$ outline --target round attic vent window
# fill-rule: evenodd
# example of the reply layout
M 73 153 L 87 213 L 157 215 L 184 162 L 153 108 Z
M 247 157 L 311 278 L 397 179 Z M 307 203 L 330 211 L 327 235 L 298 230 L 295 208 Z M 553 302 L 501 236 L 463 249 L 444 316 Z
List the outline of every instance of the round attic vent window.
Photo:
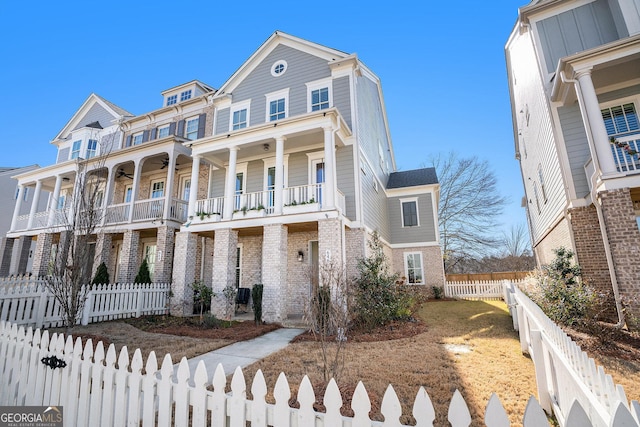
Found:
M 278 60 L 280 61 L 275 62 L 271 68 L 271 74 L 275 77 L 282 76 L 280 75 L 284 74 L 287 68 L 287 62 L 283 60 Z

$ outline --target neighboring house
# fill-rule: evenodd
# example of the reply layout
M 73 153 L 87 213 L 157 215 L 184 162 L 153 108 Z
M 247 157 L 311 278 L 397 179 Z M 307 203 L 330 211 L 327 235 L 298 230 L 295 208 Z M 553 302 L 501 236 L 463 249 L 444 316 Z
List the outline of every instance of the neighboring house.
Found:
M 326 265 L 343 266 L 350 277 L 356 274 L 357 259 L 367 255 L 367 243 L 372 232 L 378 231 L 394 269 L 414 285 L 443 286 L 444 278 L 437 220 L 439 185 L 433 168 L 397 172 L 379 79 L 355 55 L 347 54 L 276 31 L 217 91 L 197 80 L 165 91 L 163 108 L 136 117 L 92 94 L 53 142 L 59 149 L 58 164 L 19 176 L 21 186 L 51 189 L 55 205 L 49 205 L 47 221 L 8 232 L 10 238 L 33 235 L 38 241 L 33 272 L 45 275 L 51 253 L 51 243 L 60 240 L 54 210 L 66 208 L 65 200 L 72 195 L 77 159 L 102 141 L 113 145 L 107 154 L 99 150 L 92 152 L 106 173 L 103 202 L 106 217 L 95 240 L 94 270 L 101 261 L 109 267 L 110 276 L 121 282 L 132 281 L 143 258 L 148 258 L 155 281 L 173 281 L 174 313 L 183 314 L 183 303 L 190 307 L 192 282 L 203 279 L 219 297 L 226 285 L 249 288 L 258 283 L 264 284 L 263 311 L 265 321 L 281 321 L 301 315 L 319 273 Z M 213 309 L 218 315 L 223 308 L 215 303 Z
M 32 257 L 35 244 L 30 236 L 23 236 L 17 240 L 4 238 L 6 234 L 12 227 L 13 217 L 18 221 L 27 220 L 32 205 L 39 210 L 44 210 L 48 199 L 44 197 L 34 201 L 34 193 L 26 190 L 21 193 L 17 181 L 13 176 L 39 168 L 38 164 L 22 167 L 0 167 L 0 237 L 0 273 L 0 277 L 15 275 L 20 275 L 31 272 Z M 17 212 L 15 206 L 19 206 Z
M 561 246 L 573 249 L 582 268 L 584 281 L 630 302 L 638 315 L 640 291 L 640 232 L 637 225 L 640 212 L 640 160 L 635 152 L 640 150 L 640 128 L 638 117 L 640 106 L 640 0 L 539 0 L 520 8 L 517 22 L 505 48 L 512 109 L 516 156 L 520 163 L 526 195 L 526 204 L 533 245 L 539 265 L 549 263 L 553 257 L 552 250 Z M 612 137 L 620 146 L 610 143 Z

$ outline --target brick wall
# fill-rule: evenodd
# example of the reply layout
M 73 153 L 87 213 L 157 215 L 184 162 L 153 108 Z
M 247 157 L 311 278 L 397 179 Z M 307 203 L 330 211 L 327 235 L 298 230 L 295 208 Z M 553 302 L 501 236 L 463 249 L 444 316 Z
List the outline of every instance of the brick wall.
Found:
M 392 271 L 400 275 L 401 277 L 405 275 L 404 258 L 406 253 L 411 253 L 420 252 L 422 256 L 424 280 L 424 284 L 428 292 L 432 292 L 432 287 L 436 286 L 440 287 L 444 286 L 445 280 L 444 268 L 440 246 L 424 246 L 426 247 L 398 248 L 393 249 L 392 258 Z
M 139 258 L 140 244 L 140 231 L 128 230 L 124 233 L 121 251 L 121 262 L 119 266 L 119 276 L 116 281 L 123 283 L 130 283 L 134 281 L 140 266 Z
M 32 267 L 32 274 L 36 276 L 43 276 L 48 274 L 49 270 L 49 263 L 51 259 L 51 247 L 53 243 L 53 233 L 42 233 L 37 236 L 36 248 L 33 257 L 34 257 Z
M 254 284 L 262 283 L 262 246 L 263 236 L 245 236 L 239 238 L 238 242 L 242 245 L 241 276 L 240 287 L 252 288 Z
M 10 268 L 14 242 L 15 239 L 3 237 L 4 238 L 0 238 L 0 277 L 5 277 L 9 276 L 10 272 Z
M 629 306 L 629 312 L 635 317 L 640 319 L 640 265 L 639 261 L 640 253 L 640 232 L 636 221 L 636 217 L 629 189 L 625 188 L 600 193 L 602 208 L 612 255 L 615 267 L 620 296 Z
M 283 322 L 285 315 L 285 293 L 283 286 L 287 278 L 287 269 L 288 227 L 280 224 L 264 225 L 263 232 L 262 259 L 262 282 L 264 286 L 262 304 L 263 320 L 266 322 Z
M 191 315 L 193 312 L 193 292 L 190 286 L 196 279 L 196 258 L 198 238 L 196 234 L 188 232 L 179 232 L 175 234 L 175 252 L 177 255 L 174 260 L 172 275 L 172 294 L 170 306 L 170 314 L 177 316 Z
M 163 226 L 157 228 L 157 233 L 156 246 L 157 244 L 154 277 L 154 281 L 161 283 L 165 283 L 171 281 L 173 263 L 175 239 L 175 228 L 171 227 Z
M 312 275 L 318 273 L 313 271 L 311 258 L 309 252 L 309 241 L 318 239 L 318 232 L 297 232 L 289 234 L 288 239 L 287 261 L 288 267 L 286 286 L 283 297 L 286 302 L 285 314 L 289 317 L 299 318 L 304 314 L 310 294 L 311 287 Z M 298 261 L 298 253 L 301 250 L 303 254 L 303 262 Z
M 357 264 L 359 259 L 363 259 L 366 255 L 366 233 L 364 229 L 358 228 L 360 229 L 349 229 L 345 230 L 345 236 L 346 256 L 345 265 L 347 278 L 352 278 L 358 276 Z
M 109 271 L 111 264 L 112 241 L 113 235 L 108 233 L 98 233 L 96 237 L 95 253 L 91 276 L 94 278 L 98 267 L 103 261 L 107 267 L 107 268 L 109 275 L 110 281 L 114 282 L 114 271 Z
M 214 293 L 211 306 L 211 310 L 214 315 L 219 318 L 224 318 L 228 315 L 227 310 L 226 300 L 223 294 L 223 290 L 228 285 L 235 285 L 235 271 L 237 256 L 238 230 L 226 229 L 215 230 L 212 281 L 212 289 Z
M 549 264 L 555 257 L 553 250 L 560 247 L 564 247 L 575 251 L 571 238 L 570 228 L 568 221 L 563 218 L 544 238 L 543 240 L 538 243 L 534 249 L 538 266 Z

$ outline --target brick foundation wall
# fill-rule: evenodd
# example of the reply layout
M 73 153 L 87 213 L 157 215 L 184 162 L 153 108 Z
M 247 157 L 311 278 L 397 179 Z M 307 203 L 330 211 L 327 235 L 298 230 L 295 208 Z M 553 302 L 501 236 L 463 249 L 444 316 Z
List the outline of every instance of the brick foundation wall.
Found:
M 119 268 L 119 276 L 116 281 L 123 283 L 132 283 L 136 276 L 140 266 L 139 258 L 140 246 L 140 231 L 128 230 L 124 233 L 121 251 L 121 262 Z
M 27 269 L 32 242 L 32 236 L 21 236 L 17 241 L 17 263 L 15 271 L 15 274 L 20 275 L 25 274 Z
M 620 296 L 628 306 L 628 313 L 640 320 L 640 263 L 638 262 L 640 254 L 640 232 L 636 221 L 636 217 L 629 189 L 625 188 L 600 193 L 604 218 L 607 229 L 608 238 L 612 256 L 613 257 Z
M 287 258 L 288 270 L 285 293 L 282 297 L 285 299 L 285 316 L 292 317 L 300 318 L 305 312 L 310 295 L 313 270 L 312 265 L 312 261 L 309 252 L 309 241 L 314 240 L 318 240 L 318 232 L 298 232 L 296 233 L 290 233 L 288 237 L 288 243 Z M 301 250 L 303 254 L 303 262 L 298 261 L 298 253 Z
M 252 288 L 254 284 L 262 283 L 262 248 L 263 236 L 246 236 L 239 238 L 238 242 L 242 245 L 241 276 L 239 287 Z
M 110 282 L 113 282 L 115 278 L 114 275 L 114 271 L 109 271 L 110 267 L 112 263 L 111 261 L 112 243 L 113 235 L 109 233 L 98 233 L 96 237 L 95 253 L 94 260 L 91 277 L 95 277 L 98 267 L 103 261 L 107 267 L 107 270 L 109 274 Z
M 351 279 L 358 276 L 357 264 L 359 259 L 363 259 L 366 255 L 366 233 L 364 229 L 347 229 L 345 232 L 346 260 L 345 261 L 347 278 Z
M 164 227 L 158 227 L 157 231 L 156 246 L 157 244 L 156 255 L 156 260 L 154 270 L 154 281 L 160 283 L 165 283 L 171 281 L 174 254 L 175 236 L 175 229 L 172 227 L 162 226 Z
M 534 249 L 537 263 L 539 267 L 543 265 L 551 263 L 555 257 L 553 250 L 560 247 L 564 247 L 572 250 L 576 252 L 572 241 L 569 222 L 564 217 L 536 246 Z
M 411 253 L 420 252 L 422 256 L 424 280 L 424 285 L 428 294 L 432 294 L 432 286 L 440 287 L 444 286 L 445 280 L 445 276 L 441 250 L 440 246 L 423 246 L 425 247 L 398 248 L 394 248 L 392 254 L 392 271 L 400 275 L 400 277 L 405 276 L 405 272 L 404 259 L 405 253 Z

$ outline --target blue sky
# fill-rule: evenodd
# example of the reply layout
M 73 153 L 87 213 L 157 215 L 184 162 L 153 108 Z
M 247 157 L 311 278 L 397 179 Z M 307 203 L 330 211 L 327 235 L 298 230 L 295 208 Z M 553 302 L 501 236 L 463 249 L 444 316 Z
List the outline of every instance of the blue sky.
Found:
M 381 79 L 398 169 L 407 170 L 426 166 L 430 155 L 452 151 L 488 160 L 498 179 L 500 192 L 511 200 L 500 221 L 504 227 L 525 222 L 525 214 L 519 203 L 524 192 L 514 149 L 504 51 L 504 46 L 517 17 L 517 9 L 527 0 L 497 0 L 481 4 L 467 0 L 457 3 L 421 1 L 314 3 L 297 1 L 255 2 L 182 1 L 178 2 L 112 2 L 0 2 L 0 16 L 4 17 L 0 32 L 0 55 L 2 59 L 0 91 L 4 97 L 0 112 L 4 148 L 0 166 L 48 165 L 55 162 L 55 150 L 50 142 L 93 91 L 136 115 L 162 107 L 162 90 L 196 79 L 218 88 L 276 30 L 357 55 Z

